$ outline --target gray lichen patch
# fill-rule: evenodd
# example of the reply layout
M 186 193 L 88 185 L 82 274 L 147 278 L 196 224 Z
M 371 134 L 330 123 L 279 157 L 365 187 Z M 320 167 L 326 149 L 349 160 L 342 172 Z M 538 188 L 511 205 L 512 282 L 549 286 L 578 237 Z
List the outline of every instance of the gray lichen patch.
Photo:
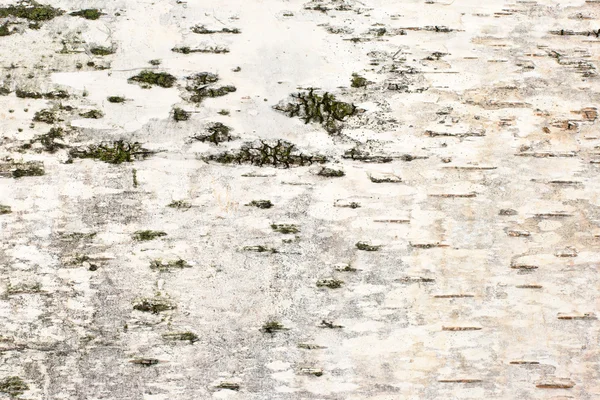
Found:
M 121 140 L 110 143 L 102 143 L 98 145 L 91 145 L 86 148 L 80 149 L 72 149 L 69 153 L 72 158 L 89 158 L 113 164 L 120 164 L 124 162 L 131 162 L 144 158 L 153 153 L 144 149 L 140 143 L 134 141 L 133 143 Z
M 11 397 L 11 398 L 15 398 L 22 395 L 26 391 L 30 388 L 24 380 L 17 376 L 10 376 L 0 380 L 0 393 L 4 393 Z
M 144 88 L 148 88 L 152 86 L 157 86 L 165 88 L 170 88 L 174 85 L 177 80 L 178 79 L 174 76 L 165 72 L 156 72 L 148 70 L 144 70 L 138 74 L 129 78 L 128 81 L 130 83 L 135 83 L 139 84 Z
M 312 88 L 307 91 L 294 94 L 291 95 L 292 101 L 287 103 L 283 102 L 273 107 L 273 108 L 286 114 L 290 117 L 297 117 L 303 120 L 307 124 L 313 122 L 319 123 L 330 133 L 338 133 L 341 128 L 341 123 L 348 117 L 355 115 L 357 112 L 357 108 L 354 104 L 338 101 L 333 94 L 326 92 L 322 94 L 317 93 Z
M 141 231 L 136 231 L 133 235 L 133 239 L 139 241 L 148 241 L 161 237 L 167 236 L 167 233 L 162 231 L 144 230 L 139 230 Z
M 194 136 L 193 139 L 203 142 L 209 142 L 217 145 L 223 142 L 228 142 L 234 139 L 230 133 L 232 129 L 229 127 L 219 122 L 216 122 L 209 125 L 206 129 L 207 132 L 204 134 Z
M 169 311 L 173 310 L 177 308 L 174 304 L 166 299 L 159 297 L 153 298 L 145 298 L 138 301 L 134 304 L 133 309 L 139 311 L 144 312 L 148 312 L 154 314 L 158 314 L 162 312 Z
M 271 143 L 262 141 L 243 145 L 238 151 L 223 153 L 206 157 L 206 161 L 213 161 L 224 164 L 248 164 L 262 167 L 269 166 L 285 168 L 289 168 L 295 166 L 305 166 L 317 163 L 324 163 L 327 161 L 326 157 L 318 155 L 310 155 L 298 152 L 295 145 L 286 141 L 280 140 Z
M 175 260 L 164 262 L 161 260 L 155 260 L 151 261 L 150 266 L 151 270 L 156 270 L 162 272 L 166 272 L 177 269 L 191 268 L 192 266 L 186 261 L 182 259 L 177 259 L 179 260 Z

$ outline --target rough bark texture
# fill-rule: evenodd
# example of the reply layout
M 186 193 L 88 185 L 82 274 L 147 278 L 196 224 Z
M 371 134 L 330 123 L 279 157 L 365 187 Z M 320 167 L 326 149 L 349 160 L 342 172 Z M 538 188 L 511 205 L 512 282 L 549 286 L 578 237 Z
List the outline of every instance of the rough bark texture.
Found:
M 195 400 L 212 398 L 381 400 L 412 399 L 600 399 L 599 297 L 600 235 L 600 136 L 598 132 L 600 1 L 274 0 L 137 0 L 18 3 L 0 1 L 0 327 L 0 398 L 44 399 Z

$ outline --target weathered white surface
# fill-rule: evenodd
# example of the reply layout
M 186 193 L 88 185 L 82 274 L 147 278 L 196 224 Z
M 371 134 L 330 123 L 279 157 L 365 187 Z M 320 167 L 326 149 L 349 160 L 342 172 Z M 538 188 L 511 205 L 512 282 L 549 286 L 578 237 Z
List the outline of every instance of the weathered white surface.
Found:
M 600 41 L 596 36 L 600 5 L 597 1 L 380 1 L 212 0 L 177 2 L 173 0 L 90 2 L 60 0 L 51 5 L 69 11 L 98 6 L 106 14 L 94 22 L 64 14 L 40 27 L 0 38 L 1 85 L 14 92 L 0 98 L 1 162 L 43 160 L 45 176 L 0 179 L 0 203 L 13 209 L 0 217 L 0 264 L 5 295 L 0 301 L 0 377 L 19 376 L 29 385 L 23 399 L 109 399 L 184 400 L 218 398 L 259 399 L 600 399 L 598 269 L 600 258 L 600 183 L 598 179 L 600 137 L 595 110 L 599 99 L 597 69 Z M 14 89 L 40 91 L 67 89 L 74 112 L 61 114 L 66 143 L 75 146 L 125 139 L 160 152 L 142 161 L 114 165 L 88 159 L 69 162 L 66 149 L 53 153 L 19 147 L 51 129 L 47 123 L 30 124 L 35 112 L 59 104 L 54 100 L 16 98 Z M 287 139 L 304 152 L 328 156 L 328 167 L 345 171 L 344 177 L 322 177 L 316 165 L 288 169 L 204 162 L 202 158 L 257 139 Z M 286 116 L 271 107 L 306 87 L 317 87 L 359 107 L 360 113 L 346 119 L 341 135 L 329 135 L 321 125 Z M 194 105 L 183 100 L 185 77 L 203 71 L 220 74 L 219 85 L 234 85 L 238 91 Z M 144 69 L 167 72 L 179 78 L 175 87 L 144 89 L 126 80 Z M 190 141 L 214 121 L 230 125 L 237 140 L 217 145 Z M 133 310 L 136 300 L 159 296 L 177 308 L 156 314 Z M 390 163 L 368 163 L 341 157 L 356 145 L 374 155 L 394 157 Z M 192 267 L 163 273 L 148 267 L 152 260 L 186 260 Z M 174 53 L 172 47 L 227 46 L 228 54 Z M 194 34 L 189 29 L 197 23 L 211 29 L 238 28 L 241 34 Z M 190 331 L 199 336 L 198 342 L 167 341 L 162 334 Z M 131 237 L 136 230 L 166 231 L 167 236 L 140 242 Z M 89 45 L 116 46 L 116 54 L 100 57 L 89 54 Z M 171 110 L 175 105 L 194 112 L 188 121 L 174 122 Z M 275 233 L 270 224 L 297 224 L 298 234 Z M 272 335 L 260 329 L 270 319 L 288 328 Z M 9 287 L 39 283 L 42 290 L 12 294 Z M 353 72 L 370 81 L 366 88 L 350 87 Z M 320 279 L 343 280 L 342 288 L 316 287 Z M 262 198 L 275 204 L 268 210 L 244 205 Z M 78 112 L 101 109 L 102 119 L 83 119 Z M 245 245 L 277 248 L 277 253 L 244 251 Z M 166 208 L 173 200 L 188 200 L 190 209 Z M 129 362 L 139 358 L 160 360 L 148 367 Z M 92 238 L 65 238 L 73 232 L 96 233 Z M 377 251 L 360 251 L 357 241 L 380 247 Z M 128 98 L 124 104 L 109 103 L 105 98 L 116 95 Z M 239 383 L 239 391 L 217 388 L 223 382 Z M 90 60 L 110 68 L 101 70 L 85 65 Z M 61 54 L 63 39 L 74 52 Z M 306 5 L 321 5 L 325 11 L 304 9 Z M 163 60 L 157 68 L 147 64 L 152 59 Z M 562 29 L 579 34 L 551 34 Z M 322 326 L 324 320 L 342 328 Z

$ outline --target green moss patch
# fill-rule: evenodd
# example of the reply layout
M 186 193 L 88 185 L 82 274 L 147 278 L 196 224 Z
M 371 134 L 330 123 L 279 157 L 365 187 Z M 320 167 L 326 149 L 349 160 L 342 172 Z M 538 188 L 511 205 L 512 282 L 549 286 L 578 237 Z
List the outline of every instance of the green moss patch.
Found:
M 0 37 L 3 36 L 8 36 L 16 32 L 16 30 L 14 29 L 10 29 L 9 27 L 9 23 L 7 22 L 3 23 L 5 24 L 0 25 Z
M 34 114 L 33 121 L 38 122 L 46 123 L 49 124 L 53 124 L 59 121 L 55 111 L 48 109 L 42 109 Z
M 115 53 L 116 51 L 113 47 L 95 46 L 94 46 L 90 48 L 90 53 L 97 56 L 105 56 L 110 55 Z
M 184 200 L 175 200 L 168 204 L 167 207 L 179 209 L 188 209 L 192 207 L 192 205 L 188 202 Z
M 341 177 L 345 176 L 345 175 L 344 171 L 325 167 L 323 167 L 317 174 L 317 175 L 327 177 Z
M 35 162 L 31 161 L 33 162 L 18 163 L 12 164 L 12 177 L 16 179 L 24 177 L 37 176 L 42 176 L 46 173 L 42 162 Z
M 310 165 L 314 163 L 325 163 L 327 160 L 324 156 L 303 154 L 297 151 L 295 145 L 279 139 L 276 143 L 270 143 L 263 141 L 257 143 L 245 144 L 241 149 L 236 152 L 227 152 L 207 157 L 207 160 L 225 164 L 249 164 L 259 166 L 270 166 L 288 168 L 295 166 L 301 166 Z
M 183 54 L 200 53 L 207 53 L 220 54 L 229 53 L 229 49 L 225 47 L 219 46 L 212 46 L 200 48 L 193 48 L 186 46 L 181 47 L 175 47 L 171 49 L 174 52 Z
M 69 14 L 68 15 L 81 17 L 90 20 L 95 20 L 99 19 L 101 15 L 104 15 L 97 9 L 81 9 L 83 10 L 76 11 Z
M 138 83 L 143 87 L 148 88 L 152 86 L 157 86 L 165 88 L 170 88 L 174 85 L 177 80 L 176 76 L 163 72 L 159 72 L 159 73 L 147 70 L 145 70 L 136 75 L 129 78 L 128 81 L 130 83 Z
M 176 306 L 170 302 L 164 299 L 158 298 L 146 298 L 138 301 L 133 307 L 133 309 L 139 311 L 144 312 L 148 312 L 154 314 L 159 314 L 159 313 L 176 309 Z
M 89 110 L 89 111 L 81 113 L 79 115 L 85 118 L 92 119 L 99 119 L 103 117 L 104 115 L 102 111 L 98 110 Z
M 196 103 L 202 102 L 205 98 L 212 98 L 221 97 L 226 95 L 237 91 L 237 87 L 230 85 L 218 87 L 213 88 L 209 87 L 193 88 L 187 87 L 186 90 L 193 92 L 189 100 Z
M 324 279 L 317 281 L 316 286 L 319 287 L 326 287 L 331 289 L 335 289 L 340 288 L 343 286 L 344 282 L 340 280 L 334 279 Z
M 43 98 L 51 100 L 58 99 L 68 99 L 70 96 L 67 91 L 61 90 L 52 91 L 44 93 L 34 91 L 30 91 L 22 89 L 17 89 L 14 94 L 19 98 L 26 98 L 39 99 Z
M 186 111 L 181 108 L 175 107 L 173 110 L 173 119 L 177 122 L 189 120 L 191 113 Z
M 299 233 L 300 231 L 298 227 L 296 225 L 292 224 L 272 224 L 271 227 L 274 231 L 284 234 L 292 234 Z
M 279 322 L 274 320 L 269 320 L 271 321 L 267 321 L 262 327 L 261 330 L 265 333 L 273 334 L 279 331 L 287 330 L 288 329 L 284 327 L 284 325 Z
M 353 75 L 352 73 L 351 83 L 351 87 L 356 88 L 361 88 L 366 87 L 368 83 L 367 79 L 355 73 Z
M 218 33 L 233 34 L 240 34 L 241 32 L 242 31 L 237 28 L 223 28 L 219 30 L 214 30 L 208 29 L 203 25 L 197 25 L 193 27 L 192 26 L 191 31 L 197 34 L 214 34 Z
M 251 206 L 256 207 L 262 209 L 268 209 L 272 207 L 273 207 L 273 203 L 269 200 L 254 200 L 249 203 L 245 205 L 247 206 Z
M 0 18 L 13 17 L 26 19 L 32 21 L 47 21 L 64 14 L 64 11 L 49 5 L 45 5 L 38 3 L 35 1 L 22 1 L 15 5 L 0 7 Z
M 209 124 L 206 134 L 194 136 L 193 139 L 203 142 L 209 142 L 218 145 L 219 143 L 226 142 L 233 140 L 233 138 L 230 134 L 231 128 L 219 122 Z
M 123 103 L 127 100 L 123 97 L 119 96 L 110 96 L 106 99 L 111 103 Z
M 69 152 L 72 158 L 89 158 L 113 164 L 119 164 L 125 162 L 132 162 L 146 157 L 153 152 L 143 149 L 141 144 L 137 142 L 132 143 L 121 140 L 110 143 L 104 143 L 97 145 L 92 145 L 82 149 L 74 149 Z
M 379 250 L 381 246 L 377 245 L 371 245 L 365 242 L 357 242 L 355 245 L 357 249 L 364 251 L 377 251 Z
M 165 340 L 176 341 L 188 341 L 192 344 L 199 340 L 199 339 L 198 335 L 197 335 L 192 332 L 187 331 L 187 332 L 174 333 L 170 333 L 164 334 L 162 336 Z
M 25 391 L 29 390 L 29 386 L 19 377 L 15 376 L 11 376 L 0 380 L 0 392 L 4 393 L 8 395 L 12 398 L 18 397 L 18 396 L 22 395 Z
M 191 265 L 182 259 L 181 259 L 165 262 L 161 260 L 153 260 L 150 264 L 150 268 L 153 270 L 157 270 L 161 272 L 167 272 L 172 270 L 177 269 L 191 268 Z
M 327 92 L 321 95 L 316 93 L 314 89 L 309 89 L 309 91 L 292 94 L 292 102 L 276 105 L 273 108 L 286 114 L 290 117 L 297 117 L 301 119 L 306 123 L 315 122 L 321 124 L 329 133 L 337 133 L 340 129 L 340 123 L 348 117 L 356 114 L 357 108 L 352 104 L 336 100 L 335 96 Z
M 134 240 L 141 241 L 149 241 L 159 237 L 162 237 L 167 236 L 167 233 L 162 231 L 142 230 L 138 231 L 136 231 L 133 235 Z

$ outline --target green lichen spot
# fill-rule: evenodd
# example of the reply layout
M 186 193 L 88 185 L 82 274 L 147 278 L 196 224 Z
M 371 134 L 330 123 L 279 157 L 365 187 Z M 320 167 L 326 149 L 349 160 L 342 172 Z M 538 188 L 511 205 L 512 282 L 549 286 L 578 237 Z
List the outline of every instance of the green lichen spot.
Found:
M 145 70 L 127 80 L 130 83 L 139 83 L 143 87 L 147 88 L 153 86 L 157 86 L 165 88 L 170 88 L 174 85 L 177 80 L 176 76 L 163 72 L 159 73 L 147 70 Z
M 3 215 L 12 213 L 12 210 L 10 206 L 1 205 L 0 203 L 0 215 Z
M 90 20 L 95 20 L 99 19 L 101 15 L 104 15 L 97 9 L 85 9 L 77 11 L 68 14 L 72 16 L 77 16 Z
M 167 236 L 167 233 L 162 231 L 142 230 L 140 231 L 136 231 L 133 236 L 134 240 L 141 241 L 149 241 L 154 239 L 158 237 L 162 237 Z

